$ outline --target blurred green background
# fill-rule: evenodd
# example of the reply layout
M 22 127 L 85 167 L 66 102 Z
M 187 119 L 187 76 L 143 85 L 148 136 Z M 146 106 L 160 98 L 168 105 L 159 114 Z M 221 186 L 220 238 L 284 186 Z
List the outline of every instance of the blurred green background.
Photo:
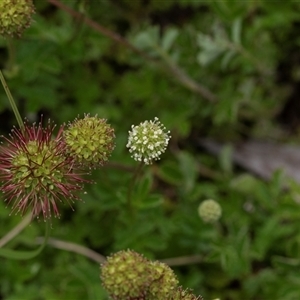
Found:
M 300 294 L 300 228 L 299 185 L 295 183 L 285 189 L 286 179 L 277 171 L 269 182 L 265 182 L 232 163 L 228 149 L 215 156 L 206 152 L 199 144 L 200 139 L 208 138 L 226 143 L 233 143 L 256 139 L 295 143 L 299 141 L 300 109 L 300 1 L 246 0 L 242 1 L 168 0 L 63 0 L 63 4 L 83 14 L 106 29 L 125 38 L 117 41 L 88 25 L 85 18 L 76 18 L 69 13 L 46 1 L 35 1 L 36 11 L 32 25 L 22 38 L 9 42 L 0 36 L 0 64 L 22 116 L 31 122 L 49 118 L 60 125 L 86 113 L 104 118 L 116 129 L 116 147 L 108 165 L 91 173 L 96 184 L 86 186 L 87 194 L 82 195 L 83 203 L 76 202 L 74 212 L 66 205 L 61 207 L 62 217 L 52 223 L 51 237 L 86 246 L 105 256 L 122 249 L 133 249 L 152 259 L 164 259 L 184 256 L 201 257 L 198 261 L 172 266 L 184 287 L 189 287 L 206 300 L 218 298 L 225 300 L 297 300 Z M 109 299 L 100 284 L 98 264 L 80 255 L 47 246 L 40 256 L 28 261 L 16 261 L 0 258 L 0 299 L 14 300 L 71 299 Z M 132 192 L 136 214 L 133 220 L 128 213 L 126 201 L 132 170 L 137 165 L 126 149 L 127 136 L 131 125 L 157 117 L 171 132 L 172 138 L 168 149 L 159 162 L 145 168 Z M 204 224 L 197 212 L 198 205 L 207 198 L 216 199 L 223 209 L 221 220 L 214 224 Z M 10 242 L 9 246 L 19 249 L 37 247 L 29 244 L 44 233 L 44 221 L 34 221 L 18 238 Z M 3 89 L 0 87 L 0 102 L 1 134 L 7 135 L 16 122 Z M 21 221 L 21 216 L 10 215 L 10 208 L 0 201 L 0 232 L 2 236 Z

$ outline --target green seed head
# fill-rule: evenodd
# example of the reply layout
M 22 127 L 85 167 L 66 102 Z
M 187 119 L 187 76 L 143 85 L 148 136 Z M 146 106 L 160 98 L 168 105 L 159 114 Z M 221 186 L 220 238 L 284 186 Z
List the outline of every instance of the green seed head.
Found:
M 143 256 L 131 250 L 120 251 L 108 257 L 106 262 L 101 267 L 101 276 L 102 284 L 112 299 L 117 300 L 141 300 L 145 299 L 146 294 L 149 284 L 149 263 Z
M 175 274 L 171 268 L 167 265 L 163 263 L 157 261 L 153 262 L 149 262 L 151 267 L 152 277 L 152 282 L 149 288 L 149 295 L 146 299 L 153 300 L 161 300 L 172 299 L 172 296 L 178 284 L 178 280 Z
M 34 13 L 34 6 L 31 0 L 0 0 L 0 34 L 4 36 L 20 37 L 26 28 L 30 26 L 32 18 L 32 14 Z
M 113 128 L 108 124 L 107 124 L 105 119 L 101 119 L 96 116 L 92 117 L 85 115 L 84 119 L 75 119 L 64 132 L 65 141 L 67 146 L 69 155 L 73 156 L 80 165 L 94 168 L 98 166 L 102 166 L 105 162 L 107 162 L 114 148 L 114 141 L 115 137 Z
M 204 201 L 199 205 L 198 210 L 199 215 L 204 222 L 209 223 L 213 223 L 217 221 L 221 216 L 222 212 L 221 206 L 215 200 L 209 199 Z

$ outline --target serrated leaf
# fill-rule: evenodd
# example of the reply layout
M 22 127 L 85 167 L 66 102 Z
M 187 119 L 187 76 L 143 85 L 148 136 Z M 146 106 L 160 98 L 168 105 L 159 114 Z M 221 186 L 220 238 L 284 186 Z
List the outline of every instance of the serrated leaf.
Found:
M 211 36 L 200 33 L 198 33 L 197 38 L 197 40 L 198 46 L 206 50 L 212 51 L 216 51 L 218 48 L 218 47 L 215 42 L 212 38 Z
M 234 52 L 236 51 L 231 50 L 227 52 L 226 53 L 223 57 L 221 63 L 221 67 L 224 71 L 227 68 L 231 60 L 232 60 L 236 53 Z
M 208 65 L 218 57 L 219 53 L 216 53 L 202 52 L 197 55 L 197 60 L 199 64 L 204 66 Z
M 189 192 L 194 188 L 196 181 L 198 171 L 197 170 L 197 163 L 195 159 L 192 155 L 187 152 L 183 151 L 179 153 L 178 158 L 180 166 L 180 170 L 181 170 L 183 176 L 183 180 L 182 185 L 186 192 Z
M 159 29 L 156 25 L 155 27 L 151 27 L 144 31 L 140 33 L 136 36 L 135 37 L 133 41 L 134 45 L 141 49 L 147 49 L 152 48 L 159 43 Z
M 177 37 L 179 32 L 178 30 L 174 28 L 170 28 L 164 35 L 162 39 L 161 45 L 164 51 L 167 52 L 169 51 L 176 38 Z

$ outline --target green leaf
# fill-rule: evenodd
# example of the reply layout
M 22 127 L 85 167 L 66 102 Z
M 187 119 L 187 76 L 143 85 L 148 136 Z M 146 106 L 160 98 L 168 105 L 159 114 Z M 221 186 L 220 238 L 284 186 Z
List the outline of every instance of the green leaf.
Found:
M 237 19 L 233 22 L 232 29 L 232 41 L 236 44 L 241 44 L 241 30 L 242 24 L 241 19 Z
M 224 146 L 219 156 L 219 160 L 221 168 L 227 173 L 232 173 L 232 165 L 233 167 L 232 154 L 233 150 L 231 145 L 228 145 Z
M 137 206 L 141 209 L 149 209 L 154 208 L 160 206 L 164 203 L 164 200 L 162 196 L 158 194 L 156 195 L 150 195 L 147 197 L 143 198 L 143 201 L 140 201 Z
M 144 201 L 145 197 L 146 199 L 152 187 L 153 181 L 152 174 L 151 172 L 147 172 L 138 182 L 136 185 L 135 190 L 134 197 L 136 200 L 136 202 L 140 203 Z
M 177 185 L 181 185 L 183 178 L 182 174 L 177 165 L 175 161 L 164 161 L 164 162 L 157 171 L 159 177 L 170 184 Z
M 188 193 L 191 192 L 195 185 L 198 172 L 198 164 L 194 157 L 192 155 L 185 151 L 181 151 L 178 155 L 179 165 L 180 163 L 180 169 L 182 173 L 183 177 L 182 186 L 184 190 Z
M 153 26 L 146 29 L 146 30 L 139 33 L 134 37 L 133 42 L 135 46 L 141 49 L 150 49 L 159 44 L 159 29 L 157 26 Z
M 179 33 L 179 30 L 175 28 L 171 28 L 167 30 L 162 39 L 161 44 L 162 47 L 165 52 L 168 52 L 172 46 L 172 45 L 177 37 Z
M 224 71 L 227 67 L 228 69 L 228 66 L 230 62 L 234 57 L 236 54 L 236 52 L 232 50 L 230 50 L 226 52 L 222 59 L 221 63 L 221 67 Z

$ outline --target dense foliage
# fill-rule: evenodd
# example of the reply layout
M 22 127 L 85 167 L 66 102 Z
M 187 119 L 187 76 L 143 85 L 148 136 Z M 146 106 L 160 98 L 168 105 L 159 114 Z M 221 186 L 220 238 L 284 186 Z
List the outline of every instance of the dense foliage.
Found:
M 199 144 L 203 137 L 230 143 L 253 139 L 269 139 L 281 142 L 295 142 L 299 135 L 300 121 L 299 117 L 300 45 L 300 3 L 292 0 L 283 1 L 253 0 L 238 1 L 172 0 L 94 0 L 62 1 L 71 11 L 57 6 L 58 0 L 35 1 L 36 11 L 31 26 L 20 39 L 0 38 L 0 65 L 22 116 L 30 122 L 50 119 L 61 125 L 87 113 L 105 118 L 116 132 L 116 146 L 108 164 L 91 172 L 95 184 L 86 186 L 81 202 L 76 203 L 73 212 L 67 204 L 61 208 L 62 217 L 52 221 L 51 237 L 85 246 L 105 256 L 120 250 L 132 249 L 151 259 L 160 259 L 170 264 L 184 288 L 191 287 L 196 295 L 201 295 L 207 300 L 218 298 L 223 300 L 260 299 L 298 299 L 300 292 L 299 270 L 300 260 L 299 184 L 288 182 L 281 172 L 276 172 L 271 180 L 267 182 L 232 164 L 228 147 L 217 157 L 206 152 Z M 65 299 L 108 299 L 99 279 L 99 264 L 71 251 L 60 250 L 51 242 L 38 257 L 30 260 L 18 261 L 0 258 L 0 299 L 12 300 Z M 156 117 L 165 125 L 172 137 L 168 148 L 159 161 L 143 168 L 135 185 L 131 186 L 131 178 L 138 163 L 132 159 L 126 146 L 130 127 Z M 17 249 L 35 249 L 38 237 L 44 234 L 44 222 L 35 220 L 19 236 L 9 243 L 9 247 Z M 214 199 L 222 207 L 222 216 L 217 223 L 206 223 L 200 217 L 197 210 L 200 203 L 207 199 Z M 1 87 L 0 95 L 1 134 L 7 135 L 16 122 L 5 93 Z M 0 201 L 0 237 L 20 222 L 21 216 L 10 215 L 10 207 Z M 133 200 L 128 210 L 128 196 Z

